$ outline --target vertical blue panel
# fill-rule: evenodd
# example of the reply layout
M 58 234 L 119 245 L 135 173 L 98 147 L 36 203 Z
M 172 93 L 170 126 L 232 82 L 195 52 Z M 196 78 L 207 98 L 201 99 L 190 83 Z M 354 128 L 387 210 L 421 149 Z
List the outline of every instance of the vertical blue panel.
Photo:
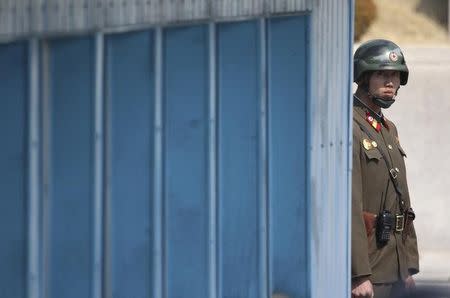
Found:
M 112 284 L 110 289 L 113 298 L 126 298 L 130 297 L 141 298 L 150 297 L 152 274 L 151 270 L 152 234 L 151 205 L 152 201 L 153 159 L 154 88 L 153 37 L 153 32 L 139 32 L 133 33 L 114 35 L 108 38 L 107 47 L 108 65 L 107 63 L 110 123 L 110 184 L 111 192 L 109 206 L 110 213 L 108 227 L 109 236 L 108 246 L 110 250 L 111 278 Z
M 207 297 L 208 227 L 207 173 L 208 77 L 208 26 L 193 26 L 189 27 L 168 29 L 164 34 L 164 94 L 166 135 L 165 140 L 165 194 L 166 258 L 167 298 L 176 298 Z
M 269 164 L 270 232 L 270 248 L 271 287 L 274 292 L 281 292 L 287 294 L 291 297 L 307 297 L 307 245 L 306 174 L 306 130 L 307 120 L 306 107 L 308 86 L 306 77 L 307 67 L 306 59 L 307 55 L 307 16 L 276 18 L 269 20 L 268 54 L 269 58 Z
M 0 133 L 2 140 L 0 159 L 0 232 L 2 244 L 0 248 L 0 297 L 21 298 L 25 296 L 26 290 L 26 215 L 26 165 L 27 161 L 26 138 L 26 127 L 27 123 L 26 118 L 28 81 L 27 76 L 28 71 L 27 48 L 25 43 L 16 43 L 0 46 Z
M 94 43 L 92 39 L 86 38 L 76 38 L 51 41 L 49 46 L 50 54 L 50 109 L 51 113 L 50 130 L 50 142 L 51 146 L 50 165 L 49 239 L 49 284 L 50 297 L 57 298 L 63 297 L 68 298 L 91 297 L 93 245 L 93 184 L 94 146 L 93 141 L 94 121 L 94 88 L 93 83 L 95 78 L 94 55 Z
M 223 24 L 218 27 L 218 84 L 219 106 L 219 132 L 218 136 L 219 144 L 219 245 L 219 297 L 248 298 L 263 297 L 259 290 L 259 269 L 258 214 L 259 210 L 258 197 L 258 142 L 260 87 L 260 59 L 258 22 L 252 22 Z

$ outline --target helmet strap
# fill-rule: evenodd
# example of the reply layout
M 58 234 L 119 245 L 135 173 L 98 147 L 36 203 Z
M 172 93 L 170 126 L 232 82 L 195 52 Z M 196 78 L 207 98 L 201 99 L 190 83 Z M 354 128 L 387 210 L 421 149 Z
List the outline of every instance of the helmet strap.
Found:
M 368 91 L 368 95 L 374 104 L 382 108 L 386 109 L 390 107 L 395 101 L 395 95 L 391 98 L 385 98 L 379 97 L 374 95 Z
M 365 107 L 368 111 L 372 112 L 376 119 L 380 122 L 383 117 L 381 112 L 380 110 L 380 114 L 375 111 L 372 109 L 363 101 L 355 94 L 353 95 L 356 100 Z

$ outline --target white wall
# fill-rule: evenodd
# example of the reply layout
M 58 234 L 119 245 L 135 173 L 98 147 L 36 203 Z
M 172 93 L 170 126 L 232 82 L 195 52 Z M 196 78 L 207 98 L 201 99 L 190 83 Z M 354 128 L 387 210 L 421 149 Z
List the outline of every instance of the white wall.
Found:
M 396 123 L 399 131 L 400 141 L 408 156 L 406 161 L 411 199 L 417 215 L 415 224 L 418 236 L 421 272 L 416 278 L 421 279 L 450 280 L 450 177 L 450 47 L 433 48 L 419 47 L 404 47 L 403 50 L 410 72 L 408 85 L 400 89 L 397 102 L 385 114 Z

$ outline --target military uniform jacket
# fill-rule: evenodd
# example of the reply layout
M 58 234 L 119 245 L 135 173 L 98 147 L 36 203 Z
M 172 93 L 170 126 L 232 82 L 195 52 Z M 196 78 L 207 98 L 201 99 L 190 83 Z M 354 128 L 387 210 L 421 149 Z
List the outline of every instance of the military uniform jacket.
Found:
M 353 159 L 352 184 L 352 278 L 368 276 L 372 283 L 389 283 L 404 279 L 409 275 L 419 272 L 418 256 L 416 236 L 413 225 L 409 230 L 408 237 L 404 240 L 401 234 L 407 232 L 391 232 L 389 242 L 383 247 L 377 247 L 375 231 L 367 237 L 363 215 L 363 211 L 378 214 L 384 209 L 389 210 L 393 214 L 400 214 L 400 205 L 397 193 L 389 174 L 388 168 L 381 153 L 382 150 L 385 156 L 390 159 L 390 164 L 398 170 L 397 182 L 403 191 L 402 197 L 407 208 L 411 205 L 407 185 L 406 172 L 404 159 L 406 155 L 399 142 L 397 130 L 393 123 L 385 119 L 380 131 L 377 130 L 368 112 L 363 106 L 355 105 L 353 109 Z M 361 124 L 366 127 L 363 131 Z M 370 131 L 370 135 L 364 131 Z

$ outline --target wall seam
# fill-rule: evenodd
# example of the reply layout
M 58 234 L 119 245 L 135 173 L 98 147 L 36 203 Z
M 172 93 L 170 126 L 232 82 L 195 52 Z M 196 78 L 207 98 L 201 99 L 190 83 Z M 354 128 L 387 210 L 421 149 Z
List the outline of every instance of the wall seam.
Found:
M 40 293 L 40 283 L 41 279 L 40 268 L 40 211 L 39 207 L 40 199 L 40 148 L 41 144 L 40 135 L 40 120 L 39 97 L 39 41 L 36 39 L 31 39 L 28 43 L 29 61 L 28 59 L 29 77 L 29 98 L 28 115 L 29 119 L 28 124 L 28 162 L 29 166 L 28 181 L 28 193 L 29 209 L 28 232 L 28 274 L 27 297 L 32 298 L 38 298 Z
M 269 297 L 271 291 L 270 286 L 269 268 L 270 258 L 269 254 L 270 250 L 269 229 L 268 196 L 269 185 L 268 180 L 268 114 L 267 110 L 268 90 L 267 42 L 268 36 L 267 29 L 267 24 L 265 18 L 261 18 L 259 22 L 260 70 L 260 91 L 259 114 L 259 163 L 260 167 L 259 174 L 259 187 L 260 211 L 259 216 L 260 244 L 260 255 L 259 259 L 260 265 L 260 297 Z
M 217 137 L 216 133 L 217 129 L 217 119 L 216 108 L 217 104 L 216 83 L 216 27 L 214 23 L 210 23 L 209 26 L 209 105 L 208 138 L 209 142 L 208 146 L 209 152 L 208 156 L 209 164 L 209 232 L 209 298 L 217 298 L 217 215 L 216 211 L 217 207 Z
M 162 64 L 163 36 L 162 28 L 158 27 L 155 32 L 156 33 L 155 52 L 155 123 L 154 142 L 155 146 L 154 155 L 154 159 L 155 171 L 153 185 L 154 183 L 154 208 L 153 212 L 154 222 L 154 236 L 153 261 L 154 267 L 153 296 L 162 298 L 166 297 L 164 286 L 164 257 L 165 259 L 163 239 L 164 238 L 163 193 L 163 135 L 163 122 L 162 93 L 163 83 Z
M 104 159 L 103 152 L 103 143 L 104 139 L 103 134 L 103 113 L 104 109 L 103 94 L 103 81 L 104 75 L 103 71 L 104 55 L 104 41 L 103 34 L 99 33 L 95 35 L 95 104 L 94 117 L 95 121 L 94 136 L 94 150 L 95 154 L 94 161 L 94 234 L 94 251 L 93 274 L 92 298 L 102 298 L 102 271 L 103 245 L 102 240 L 103 224 L 103 163 Z

